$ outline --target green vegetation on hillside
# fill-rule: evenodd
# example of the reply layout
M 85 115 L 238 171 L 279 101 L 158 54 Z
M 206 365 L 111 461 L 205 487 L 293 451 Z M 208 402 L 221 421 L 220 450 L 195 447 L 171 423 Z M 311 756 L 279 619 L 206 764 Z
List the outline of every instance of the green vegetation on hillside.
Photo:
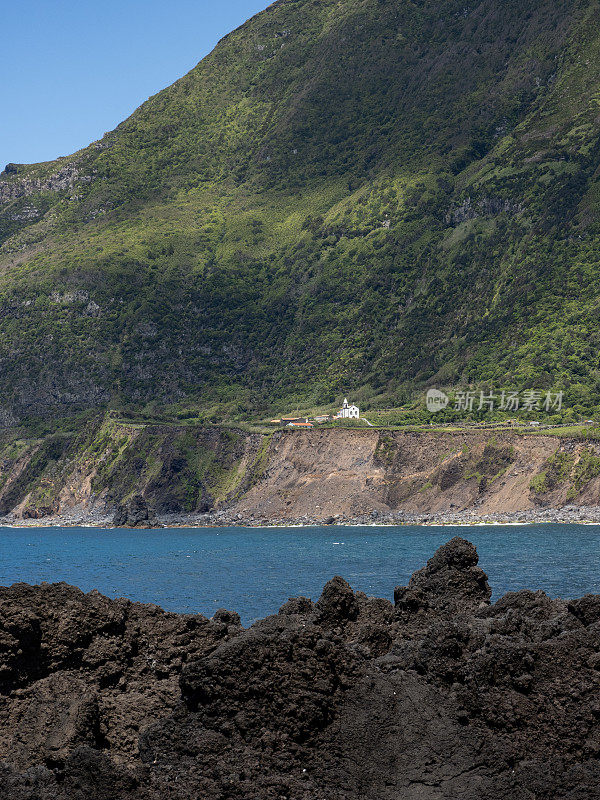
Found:
M 38 518 L 56 513 L 63 505 L 91 502 L 94 497 L 110 506 L 125 502 L 141 492 L 160 513 L 206 511 L 230 502 L 249 489 L 264 474 L 270 435 L 254 435 L 224 426 L 141 424 L 96 414 L 87 420 L 79 420 L 70 431 L 35 437 L 23 429 L 14 433 L 5 431 L 0 439 L 0 516 L 19 506 L 22 516 Z
M 221 41 L 213 53 L 173 86 L 154 96 L 114 131 L 74 156 L 44 165 L 14 166 L 0 177 L 0 404 L 18 419 L 109 406 L 124 413 L 205 422 L 263 416 L 266 409 L 334 404 L 341 392 L 354 392 L 366 409 L 414 404 L 415 392 L 427 386 L 564 390 L 569 422 L 600 410 L 600 270 L 600 183 L 597 172 L 600 150 L 600 12 L 597 0 L 426 0 L 402 3 L 384 0 L 280 0 Z M 450 412 L 435 421 L 453 422 Z

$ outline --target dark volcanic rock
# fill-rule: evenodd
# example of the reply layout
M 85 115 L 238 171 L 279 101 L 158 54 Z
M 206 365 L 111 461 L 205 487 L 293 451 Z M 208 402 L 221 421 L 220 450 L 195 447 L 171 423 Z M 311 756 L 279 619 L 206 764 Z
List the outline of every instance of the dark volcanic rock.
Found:
M 473 612 L 489 603 L 491 592 L 485 573 L 478 566 L 478 555 L 473 545 L 465 540 L 457 537 L 439 549 L 424 568 L 414 574 L 407 587 L 397 587 L 394 592 L 395 607 L 407 620 L 415 613 L 426 613 L 428 618 L 437 617 L 452 619 L 457 613 Z
M 212 618 L 166 614 L 159 609 L 81 592 L 65 585 L 19 586 L 0 590 L 0 796 L 20 800 L 186 800 L 195 797 L 211 800 L 481 800 L 591 800 L 600 796 L 600 599 L 592 595 L 567 603 L 538 592 L 511 592 L 492 606 L 485 574 L 478 568 L 476 550 L 463 539 L 453 539 L 396 593 L 396 605 L 355 592 L 338 576 L 328 583 L 316 604 L 305 598 L 290 599 L 276 614 L 244 630 L 236 613 L 220 610 Z
M 141 528 L 158 528 L 162 526 L 154 514 L 149 508 L 144 498 L 140 495 L 136 495 L 130 500 L 125 503 L 120 504 L 117 508 L 114 516 L 113 523 L 116 527 Z
M 324 586 L 322 595 L 316 605 L 316 609 L 318 614 L 317 618 L 320 623 L 326 625 L 332 625 L 357 618 L 358 612 L 358 604 L 352 589 L 346 581 L 341 576 L 336 576 Z
M 229 627 L 201 616 L 168 614 L 155 606 L 134 604 L 126 600 L 110 600 L 95 592 L 87 594 L 65 584 L 31 586 L 16 584 L 0 591 L 0 759 L 22 769 L 40 764 L 61 763 L 75 747 L 86 745 L 104 750 L 121 759 L 137 752 L 138 731 L 171 711 L 181 701 L 178 680 L 182 666 L 187 660 L 208 652 L 229 635 Z

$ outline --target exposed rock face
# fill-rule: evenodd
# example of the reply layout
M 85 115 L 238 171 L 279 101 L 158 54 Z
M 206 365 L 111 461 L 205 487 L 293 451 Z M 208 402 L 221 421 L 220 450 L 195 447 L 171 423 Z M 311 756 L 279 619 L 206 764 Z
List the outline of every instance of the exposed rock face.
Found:
M 162 527 L 153 512 L 149 508 L 144 498 L 140 495 L 136 495 L 130 500 L 118 506 L 114 517 L 113 524 L 117 527 L 142 528 L 151 528 Z
M 59 192 L 69 190 L 77 183 L 90 183 L 91 176 L 81 175 L 76 165 L 68 162 L 54 173 L 45 178 L 25 178 L 8 182 L 0 180 L 0 205 L 13 201 L 22 197 L 26 197 L 40 191 L 53 192 Z M 8 164 L 4 171 L 5 175 L 13 175 L 19 172 L 18 165 Z
M 399 524 L 445 519 L 449 524 L 488 518 L 505 521 L 600 521 L 600 444 L 590 439 L 569 439 L 548 435 L 525 435 L 514 431 L 468 431 L 445 433 L 332 428 L 257 434 L 218 425 L 131 424 L 99 413 L 80 434 L 50 435 L 43 440 L 22 440 L 3 428 L 15 419 L 0 406 L 0 513 L 19 520 L 47 518 L 48 524 L 109 524 L 120 504 L 116 525 L 158 524 L 136 497 L 141 495 L 163 525 L 296 524 L 341 522 Z M 86 308 L 92 303 L 88 293 L 66 292 L 54 296 L 53 302 Z
M 449 224 L 458 225 L 465 221 L 477 218 L 481 216 L 496 216 L 503 213 L 513 216 L 522 213 L 524 209 L 521 203 L 496 197 L 491 198 L 487 197 L 481 198 L 473 202 L 469 196 L 456 208 L 449 211 L 446 215 L 446 222 Z
M 121 800 L 187 800 L 192 797 L 249 800 L 400 800 L 532 800 L 593 800 L 600 784 L 600 702 L 600 598 L 591 596 L 567 603 L 528 591 L 509 594 L 491 606 L 489 589 L 472 544 L 456 538 L 442 548 L 396 595 L 396 605 L 355 592 L 339 576 L 328 583 L 316 605 L 306 598 L 291 599 L 278 613 L 244 630 L 233 612 L 219 611 L 213 619 L 167 614 L 156 608 L 84 593 L 65 585 L 31 587 L 20 585 L 0 591 L 0 796 L 17 800 Z

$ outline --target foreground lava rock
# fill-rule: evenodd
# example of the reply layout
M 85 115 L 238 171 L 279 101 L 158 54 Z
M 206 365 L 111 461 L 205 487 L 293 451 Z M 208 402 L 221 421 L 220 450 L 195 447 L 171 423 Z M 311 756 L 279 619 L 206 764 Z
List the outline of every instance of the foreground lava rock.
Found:
M 291 599 L 279 612 L 244 631 L 236 614 L 222 610 L 209 620 L 201 616 L 168 614 L 155 607 L 83 593 L 67 585 L 15 586 L 0 591 L 0 797 L 15 800 L 187 800 L 191 798 L 255 800 L 437 800 L 548 799 L 589 800 L 600 797 L 600 597 L 590 596 L 568 603 L 528 591 L 512 593 L 490 606 L 490 590 L 471 543 L 453 538 L 395 596 L 395 604 L 356 593 L 338 576 L 328 583 L 316 605 L 306 598 Z

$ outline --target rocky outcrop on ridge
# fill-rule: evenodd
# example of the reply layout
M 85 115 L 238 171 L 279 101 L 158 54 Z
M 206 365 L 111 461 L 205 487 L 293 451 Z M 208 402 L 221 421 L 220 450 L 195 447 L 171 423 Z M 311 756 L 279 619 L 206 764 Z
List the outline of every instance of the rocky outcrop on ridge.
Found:
M 40 192 L 61 192 L 70 190 L 78 183 L 89 183 L 92 177 L 85 175 L 81 175 L 77 166 L 73 163 L 66 163 L 51 174 L 43 178 L 35 177 L 26 177 L 9 181 L 3 180 L 3 176 L 19 174 L 19 165 L 7 164 L 3 174 L 0 174 L 0 205 Z
M 501 800 L 593 800 L 600 785 L 600 596 L 589 596 L 570 602 L 551 599 L 541 592 L 510 593 L 491 606 L 490 590 L 473 545 L 457 537 L 439 550 L 423 569 L 395 591 L 395 604 L 356 592 L 339 576 L 328 582 L 318 603 L 302 597 L 289 600 L 278 613 L 243 630 L 236 614 L 220 610 L 211 621 L 199 615 L 170 615 L 157 608 L 80 592 L 66 585 L 16 586 L 0 590 L 0 797 L 15 800 L 187 800 L 193 797 L 224 800 Z

